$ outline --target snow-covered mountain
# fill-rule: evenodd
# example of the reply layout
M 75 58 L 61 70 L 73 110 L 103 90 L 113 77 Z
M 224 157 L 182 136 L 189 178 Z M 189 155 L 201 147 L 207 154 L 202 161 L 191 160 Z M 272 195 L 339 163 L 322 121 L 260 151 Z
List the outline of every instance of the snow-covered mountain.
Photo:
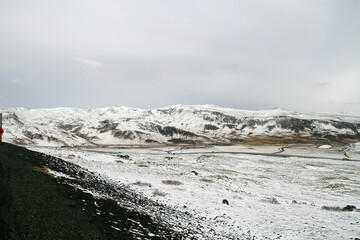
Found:
M 20 144 L 47 146 L 84 146 L 134 144 L 151 144 L 162 143 L 171 144 L 218 143 L 250 143 L 254 144 L 265 143 L 301 142 L 308 143 L 320 143 L 339 142 L 346 143 L 360 141 L 360 116 L 353 116 L 337 114 L 303 113 L 275 109 L 262 111 L 251 111 L 239 110 L 208 105 L 190 106 L 176 105 L 163 108 L 148 110 L 124 107 L 111 107 L 92 109 L 58 108 L 48 109 L 38 109 L 16 108 L 0 109 L 3 114 L 4 141 Z

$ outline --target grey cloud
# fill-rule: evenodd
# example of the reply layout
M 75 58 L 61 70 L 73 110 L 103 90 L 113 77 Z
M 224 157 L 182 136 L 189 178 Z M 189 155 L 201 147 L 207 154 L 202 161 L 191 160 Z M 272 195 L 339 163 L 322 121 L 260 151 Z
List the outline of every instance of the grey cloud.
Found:
M 341 1 L 314 0 L 288 1 L 160 1 L 32 1 L 0 1 L 0 93 L 7 101 L 1 101 L 1 106 L 53 107 L 58 106 L 93 107 L 117 105 L 152 108 L 174 104 L 203 104 L 207 103 L 245 109 L 263 109 L 275 107 L 306 111 L 357 111 L 356 106 L 341 104 L 345 102 L 360 102 L 359 94 L 354 94 L 354 89 L 360 89 L 358 78 L 360 30 L 360 1 Z M 22 87 L 11 83 L 11 79 L 21 79 Z
M 316 85 L 323 87 L 324 86 L 332 85 L 331 84 L 330 82 L 329 82 L 321 82 Z
M 341 104 L 348 105 L 360 105 L 360 102 L 345 102 Z
M 77 62 L 85 65 L 91 67 L 100 67 L 104 64 L 101 62 L 97 61 L 84 58 L 78 57 L 73 57 L 73 60 Z

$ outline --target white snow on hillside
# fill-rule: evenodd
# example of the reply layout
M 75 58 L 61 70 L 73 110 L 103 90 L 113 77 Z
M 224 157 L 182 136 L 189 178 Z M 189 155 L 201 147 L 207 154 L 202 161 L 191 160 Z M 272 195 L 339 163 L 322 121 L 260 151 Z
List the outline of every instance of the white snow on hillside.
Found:
M 3 114 L 3 125 L 5 130 L 4 141 L 27 145 L 50 146 L 93 146 L 102 145 L 170 143 L 225 143 L 238 142 L 250 136 L 270 136 L 281 137 L 299 134 L 304 137 L 315 135 L 321 138 L 343 136 L 354 138 L 360 138 L 360 116 L 352 116 L 340 114 L 310 113 L 302 113 L 277 109 L 258 111 L 250 111 L 225 108 L 209 105 L 189 106 L 175 105 L 163 108 L 148 110 L 124 107 L 111 107 L 92 109 L 58 108 L 48 109 L 10 108 L 0 110 Z

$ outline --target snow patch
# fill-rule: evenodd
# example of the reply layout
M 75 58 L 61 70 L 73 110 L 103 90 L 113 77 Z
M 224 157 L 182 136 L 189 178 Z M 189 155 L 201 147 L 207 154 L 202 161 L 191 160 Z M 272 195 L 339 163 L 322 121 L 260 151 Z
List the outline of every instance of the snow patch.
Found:
M 329 145 L 328 145 L 322 145 L 317 148 L 322 149 L 329 149 L 333 147 Z

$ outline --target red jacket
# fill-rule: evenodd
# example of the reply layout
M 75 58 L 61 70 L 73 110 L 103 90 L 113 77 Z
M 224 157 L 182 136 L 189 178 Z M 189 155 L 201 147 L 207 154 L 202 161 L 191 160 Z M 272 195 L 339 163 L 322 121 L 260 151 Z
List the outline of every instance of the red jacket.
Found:
M 4 131 L 2 127 L 0 127 L 0 134 L 3 134 L 4 132 Z

